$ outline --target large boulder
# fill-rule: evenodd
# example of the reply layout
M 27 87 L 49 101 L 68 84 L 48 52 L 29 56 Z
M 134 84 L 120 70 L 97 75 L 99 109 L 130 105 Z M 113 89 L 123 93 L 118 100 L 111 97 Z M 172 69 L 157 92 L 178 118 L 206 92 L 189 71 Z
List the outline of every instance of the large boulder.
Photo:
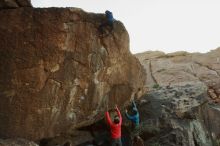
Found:
M 115 104 L 122 105 L 140 90 L 144 84 L 145 76 L 144 70 L 138 60 L 129 52 L 129 38 L 128 33 L 122 23 L 117 20 L 114 24 L 114 31 L 105 36 L 101 37 L 98 29 L 99 25 L 104 22 L 104 14 L 98 14 L 88 13 L 76 8 L 54 8 L 44 9 L 20 8 L 18 9 L 6 9 L 0 11 L 1 24 L 0 29 L 0 101 L 0 137 L 21 137 L 33 140 L 55 136 L 72 129 L 90 124 L 103 117 L 104 108 L 108 105 L 110 107 Z
M 203 111 L 202 121 L 205 121 L 201 124 L 196 119 L 197 126 L 198 128 L 198 124 L 206 126 L 205 131 L 209 133 L 209 137 L 211 137 L 212 143 L 214 145 L 220 145 L 220 137 L 219 126 L 220 119 L 218 118 L 220 114 L 220 47 L 207 53 L 196 53 L 178 52 L 165 54 L 165 53 L 157 51 L 150 51 L 142 53 L 136 54 L 136 56 L 140 61 L 146 70 L 146 74 L 147 78 L 145 86 L 148 90 L 157 89 L 161 87 L 165 87 L 169 88 L 177 85 L 179 86 L 187 83 L 191 84 L 193 82 L 203 83 L 206 87 L 205 93 L 207 93 L 208 104 L 205 104 L 195 109 L 200 109 L 199 111 Z M 194 137 L 200 135 L 196 133 L 202 134 L 202 131 L 195 130 L 195 132 Z M 194 145 L 204 145 L 204 143 L 199 142 L 199 144 L 194 142 Z M 171 119 L 167 116 L 167 120 Z M 190 125 L 187 129 L 191 129 Z M 183 123 L 184 119 L 181 119 Z M 200 113 L 197 115 L 201 115 L 201 112 Z M 195 141 L 194 139 L 190 141 Z
M 207 114 L 209 110 L 208 100 L 206 91 L 207 89 L 206 85 L 199 83 L 192 83 L 179 86 L 173 86 L 168 88 L 164 87 L 150 92 L 141 99 L 138 104 L 138 108 L 140 113 L 141 123 L 141 136 L 144 140 L 147 145 L 175 146 L 212 146 L 215 142 L 216 138 L 217 137 L 213 138 L 213 129 L 210 129 L 210 125 L 215 123 L 211 122 L 206 126 L 207 120 L 211 121 L 211 120 L 215 121 L 213 117 L 210 119 Z M 218 126 L 216 123 L 213 127 Z

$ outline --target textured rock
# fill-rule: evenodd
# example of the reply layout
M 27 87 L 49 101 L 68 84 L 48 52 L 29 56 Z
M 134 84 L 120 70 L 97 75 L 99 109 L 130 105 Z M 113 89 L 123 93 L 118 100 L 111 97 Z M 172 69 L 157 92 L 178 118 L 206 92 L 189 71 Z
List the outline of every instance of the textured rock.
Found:
M 177 52 L 175 53 L 166 54 L 162 52 L 154 51 L 145 52 L 145 53 L 136 54 L 136 56 L 140 61 L 145 68 L 147 75 L 147 79 L 145 85 L 147 89 L 150 89 L 161 86 L 168 86 L 185 84 L 187 82 L 201 82 L 206 84 L 209 89 L 208 91 L 211 101 L 215 103 L 220 103 L 220 48 L 209 52 L 204 54 L 198 53 Z
M 31 0 L 16 0 L 19 6 L 22 7 L 32 7 Z
M 179 52 L 167 54 L 165 54 L 162 52 L 149 52 L 141 53 L 136 55 L 148 72 L 147 76 L 148 78 L 146 85 L 147 87 L 151 87 L 155 84 L 160 84 L 158 85 L 165 86 L 175 84 L 180 84 L 184 82 L 193 81 L 200 81 L 205 83 L 208 85 L 215 83 L 220 83 L 220 48 L 215 50 L 214 50 L 205 54 L 197 53 L 192 53 L 192 54 L 185 52 Z
M 30 0 L 0 0 L 0 9 L 8 9 L 12 8 L 25 7 L 32 7 Z
M 0 146 L 39 146 L 37 144 L 31 141 L 26 140 L 24 139 L 19 138 L 15 139 L 4 139 L 6 140 L 0 139 Z
M 210 104 L 206 109 L 206 111 L 204 115 L 206 115 L 203 117 L 205 117 L 204 119 L 206 126 L 211 134 L 212 135 L 212 139 L 214 144 L 214 146 L 219 146 L 220 144 L 220 106 L 216 105 L 214 105 Z
M 208 103 L 207 89 L 206 85 L 200 82 L 188 83 L 182 86 L 162 87 L 151 91 L 138 100 L 136 101 L 137 105 L 140 115 L 140 137 L 144 140 L 146 146 L 215 146 L 219 145 L 219 129 L 220 125 L 219 110 L 219 106 L 215 106 Z M 92 137 L 88 138 L 88 134 L 84 134 L 85 136 L 78 136 L 80 137 L 84 137 L 86 141 L 77 141 L 79 142 L 83 142 L 79 145 L 84 145 L 98 143 L 100 143 L 96 145 L 103 146 L 110 146 L 110 140 L 109 135 L 105 133 L 110 133 L 109 132 L 104 119 L 88 127 L 81 128 L 91 134 L 92 132 Z M 131 128 L 130 122 L 125 116 L 124 111 L 125 110 L 121 109 L 123 117 L 122 136 L 123 145 L 131 145 L 130 135 L 131 133 L 129 132 Z M 44 146 L 51 146 L 51 143 L 54 143 L 59 138 L 55 138 L 48 141 L 48 145 Z M 69 139 L 64 137 L 65 141 Z M 128 110 L 131 107 L 127 107 Z
M 92 135 L 91 136 L 91 132 L 83 131 L 76 131 L 70 135 L 64 135 L 58 136 L 51 138 L 45 138 L 40 141 L 39 145 L 42 146 L 70 146 L 66 144 L 68 143 L 72 145 L 71 146 L 75 146 L 82 145 L 87 142 L 91 142 L 94 139 Z
M 205 120 L 207 119 L 206 116 L 208 106 L 208 102 L 206 91 L 206 86 L 200 83 L 194 83 L 192 84 L 188 84 L 181 86 L 177 86 L 169 88 L 161 88 L 157 90 L 152 91 L 141 99 L 138 105 L 138 108 L 140 112 L 141 121 L 141 136 L 144 140 L 147 145 L 177 146 L 213 146 L 213 140 L 211 136 L 212 133 L 209 128 L 206 124 Z M 208 120 L 214 120 L 213 118 Z
M 201 129 L 203 127 L 203 131 L 205 131 L 205 133 L 209 133 L 209 137 L 211 137 L 212 143 L 214 145 L 219 145 L 220 143 L 219 123 L 220 107 L 219 105 L 220 101 L 220 48 L 216 49 L 204 54 L 198 53 L 177 52 L 175 53 L 166 54 L 162 52 L 148 52 L 137 54 L 136 56 L 140 61 L 147 71 L 147 79 L 145 85 L 149 90 L 156 89 L 160 89 L 161 87 L 169 89 L 174 87 L 177 85 L 182 85 L 187 83 L 192 84 L 192 82 L 204 83 L 206 85 L 207 91 L 209 97 L 209 104 L 201 107 L 199 111 L 197 109 L 197 114 L 201 118 L 196 118 L 205 121 L 202 123 L 197 120 L 195 120 L 197 128 Z M 185 122 L 184 114 L 180 113 L 176 113 L 178 117 L 181 118 L 182 122 Z M 201 130 L 193 130 L 198 132 L 193 135 L 199 136 L 199 133 L 205 135 Z M 178 129 L 177 133 L 185 135 L 182 130 Z M 189 126 L 183 129 L 189 130 L 193 127 Z M 194 145 L 205 145 L 200 143 L 194 143 Z M 195 102 L 192 101 L 188 104 L 190 105 Z M 170 120 L 170 117 L 167 117 L 166 120 Z M 184 141 L 182 138 L 177 141 Z M 180 127 L 184 127 L 184 123 L 180 126 Z M 201 128 L 198 127 L 199 125 L 203 125 Z M 186 115 L 190 117 L 192 114 Z M 190 141 L 194 141 L 191 137 Z M 186 102 L 182 101 L 181 104 Z M 151 133 L 147 135 L 153 135 Z M 211 145 L 210 143 L 206 145 Z M 190 95 L 187 96 L 191 97 Z
M 113 33 L 103 38 L 99 37 L 98 27 L 103 21 L 104 15 L 98 14 L 89 14 L 79 9 L 72 8 L 68 9 L 60 9 L 56 8 L 44 9 L 21 8 L 17 9 L 0 10 L 1 23 L 0 28 L 0 94 L 0 137 L 21 137 L 33 140 L 55 136 L 70 129 L 90 124 L 102 117 L 106 105 L 112 106 L 116 103 L 120 106 L 144 86 L 145 74 L 140 63 L 136 58 L 132 56 L 129 50 L 129 35 L 121 22 L 116 21 Z

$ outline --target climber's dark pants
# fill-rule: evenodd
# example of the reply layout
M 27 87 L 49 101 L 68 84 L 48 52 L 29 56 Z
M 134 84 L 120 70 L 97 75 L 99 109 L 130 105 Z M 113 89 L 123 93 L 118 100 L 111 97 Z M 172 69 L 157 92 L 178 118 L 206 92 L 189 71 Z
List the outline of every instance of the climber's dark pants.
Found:
M 112 143 L 111 146 L 122 146 L 122 143 L 121 138 L 116 138 L 118 139 L 112 139 Z
M 137 125 L 138 124 L 133 124 L 132 126 L 131 135 L 132 139 L 137 136 L 139 136 L 140 130 L 140 125 L 139 124 Z
M 101 34 L 104 34 L 105 31 L 103 30 L 108 27 L 110 28 L 109 33 L 111 33 L 113 29 L 113 22 L 109 21 L 106 21 L 106 22 L 100 25 L 98 29 Z

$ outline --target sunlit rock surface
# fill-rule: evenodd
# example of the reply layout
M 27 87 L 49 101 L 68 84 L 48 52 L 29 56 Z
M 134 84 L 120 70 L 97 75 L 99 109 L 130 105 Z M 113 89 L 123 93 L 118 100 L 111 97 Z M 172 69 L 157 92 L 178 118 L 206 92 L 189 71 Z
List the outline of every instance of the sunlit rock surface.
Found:
M 203 96 L 198 101 L 198 105 L 191 110 L 192 104 L 197 103 L 191 98 L 193 97 L 190 93 L 189 89 L 184 89 L 188 92 L 184 98 L 178 93 L 182 93 L 181 89 L 176 90 L 175 93 L 178 99 L 170 100 L 165 101 L 173 106 L 174 105 L 171 109 L 167 109 L 173 112 L 175 111 L 178 121 L 175 119 L 175 123 L 163 132 L 168 132 L 167 136 L 161 137 L 166 139 L 159 139 L 158 142 L 164 144 L 164 140 L 166 140 L 165 145 L 171 145 L 170 139 L 175 128 L 174 127 L 179 127 L 173 135 L 175 140 L 180 142 L 180 144 L 176 143 L 172 145 L 197 145 L 202 146 L 215 145 L 219 145 L 220 131 L 218 127 L 220 127 L 219 121 L 220 111 L 220 47 L 207 53 L 195 53 L 179 52 L 166 54 L 162 52 L 156 51 L 152 51 L 136 54 L 136 57 L 140 60 L 141 64 L 145 67 L 147 79 L 145 83 L 145 88 L 151 93 L 153 91 L 153 96 L 150 96 L 144 97 L 145 99 L 149 98 L 149 100 L 158 100 L 158 96 L 154 96 L 155 95 L 159 94 L 161 87 L 166 94 L 173 88 L 178 86 L 182 86 L 187 84 L 194 87 L 198 88 L 202 87 L 198 84 L 203 84 L 204 88 L 203 92 Z M 187 115 L 175 108 L 178 104 L 178 106 L 185 105 L 188 109 Z M 171 118 L 173 124 L 173 118 L 168 116 L 168 117 L 162 119 L 169 122 Z M 183 136 L 190 138 L 187 143 Z M 150 111 L 148 116 L 152 116 L 154 112 Z M 166 111 L 168 106 L 161 106 Z M 191 132 L 191 139 L 189 133 L 190 129 L 195 132 Z M 147 111 L 142 111 L 143 115 L 147 113 Z M 179 103 L 174 104 L 173 101 L 178 101 Z M 187 127 L 185 127 L 187 122 L 190 122 Z M 150 142 L 152 140 L 151 138 L 146 141 Z M 144 108 L 149 107 L 149 105 L 145 105 Z M 205 98 L 208 101 L 203 102 Z M 163 98 L 167 97 L 167 95 L 164 95 Z M 162 101 L 158 101 L 160 105 Z M 169 129 L 171 127 L 171 130 L 169 134 Z M 188 115 L 191 120 L 188 120 Z M 150 105 L 151 109 L 154 107 Z M 151 132 L 148 136 L 153 134 Z M 152 137 L 158 136 L 157 134 Z M 153 143 L 157 143 L 154 140 Z M 156 128 L 158 129 L 158 124 Z M 165 138 L 168 136 L 170 138 Z M 188 114 L 189 113 L 194 113 L 192 114 Z M 178 136 L 182 134 L 182 136 Z M 198 140 L 198 138 L 202 140 Z
M 154 86 L 153 85 L 157 84 L 161 86 L 165 86 L 175 84 L 180 84 L 184 82 L 194 81 L 198 81 L 203 82 L 208 85 L 214 84 L 216 83 L 220 83 L 220 48 L 218 48 L 218 49 L 210 51 L 210 52 L 202 54 L 203 53 L 195 53 L 179 52 L 166 54 L 162 52 L 155 51 L 151 51 L 138 54 L 136 54 L 136 56 L 140 61 L 147 71 L 147 77 L 146 86 L 150 88 Z

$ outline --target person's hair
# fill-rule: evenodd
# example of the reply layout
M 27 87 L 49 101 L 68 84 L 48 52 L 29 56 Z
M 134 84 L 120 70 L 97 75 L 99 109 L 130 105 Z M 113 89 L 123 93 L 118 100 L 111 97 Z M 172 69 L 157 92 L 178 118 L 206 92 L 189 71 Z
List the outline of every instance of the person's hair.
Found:
M 114 118 L 114 123 L 117 124 L 121 121 L 120 120 L 118 116 L 116 115 Z

